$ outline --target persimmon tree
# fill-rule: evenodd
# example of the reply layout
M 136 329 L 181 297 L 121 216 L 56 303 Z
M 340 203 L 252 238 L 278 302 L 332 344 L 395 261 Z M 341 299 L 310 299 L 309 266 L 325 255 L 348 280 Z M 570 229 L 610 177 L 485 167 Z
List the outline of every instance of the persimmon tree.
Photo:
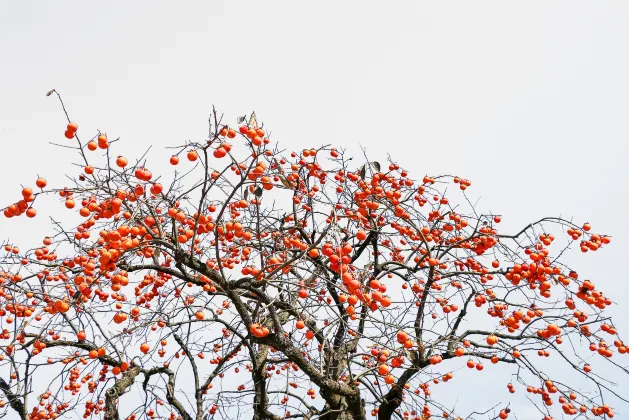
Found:
M 382 162 L 350 158 L 339 148 L 326 146 L 294 152 L 279 150 L 253 116 L 228 124 L 215 110 L 210 117 L 208 138 L 174 147 L 168 173 L 154 174 L 149 160 L 122 156 L 119 142 L 98 131 L 87 141 L 69 117 L 63 146 L 76 151 L 77 165 L 68 170 L 68 185 L 50 186 L 44 178 L 16 188 L 15 201 L 3 209 L 4 223 L 27 224 L 26 218 L 41 217 L 53 206 L 68 208 L 63 220 L 50 219 L 49 233 L 3 240 L 0 261 L 0 377 L 1 405 L 10 418 L 37 420 L 58 418 L 167 419 L 255 418 L 352 419 L 509 418 L 508 393 L 525 392 L 545 420 L 554 416 L 611 418 L 614 414 L 604 399 L 611 394 L 622 400 L 609 378 L 600 377 L 585 360 L 599 359 L 620 375 L 628 372 L 615 360 L 628 352 L 605 310 L 613 300 L 561 260 L 571 247 L 582 256 L 606 247 L 611 237 L 591 231 L 590 225 L 547 216 L 511 233 L 500 229 L 501 216 L 480 211 L 467 197 L 470 181 L 456 176 L 426 176 L 418 180 L 393 160 Z M 458 371 L 469 368 L 482 377 L 493 364 L 510 373 L 513 380 L 495 395 L 496 405 L 463 414 L 438 395 L 456 392 Z M 556 369 L 543 371 L 539 364 L 552 355 Z M 30 240 L 35 248 L 19 249 Z

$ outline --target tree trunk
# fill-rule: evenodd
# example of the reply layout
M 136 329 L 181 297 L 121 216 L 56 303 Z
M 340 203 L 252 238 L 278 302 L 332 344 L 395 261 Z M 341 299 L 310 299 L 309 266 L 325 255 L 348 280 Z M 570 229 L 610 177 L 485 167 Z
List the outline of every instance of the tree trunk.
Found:
M 378 412 L 378 420 L 390 420 L 395 410 L 400 406 L 402 402 L 403 392 L 402 388 L 398 385 L 394 385 L 388 393 L 384 397 L 385 401 L 380 405 Z
M 323 393 L 322 394 L 326 400 L 326 406 L 323 411 L 324 413 L 318 418 L 322 420 L 366 420 L 366 414 L 364 400 L 358 395 L 350 397 L 342 397 L 338 395 L 331 395 Z
M 136 377 L 140 372 L 140 367 L 134 367 L 129 370 L 118 380 L 114 384 L 114 385 L 105 392 L 106 400 L 104 418 L 104 420 L 119 420 L 118 403 L 118 398 L 124 394 L 133 383 Z

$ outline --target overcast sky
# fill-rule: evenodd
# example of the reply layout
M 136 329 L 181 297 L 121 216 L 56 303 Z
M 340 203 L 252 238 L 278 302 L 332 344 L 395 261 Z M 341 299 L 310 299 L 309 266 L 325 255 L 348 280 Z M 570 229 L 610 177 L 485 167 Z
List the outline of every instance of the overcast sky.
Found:
M 330 143 L 358 154 L 363 146 L 371 158 L 385 160 L 388 153 L 419 179 L 424 175 L 455 174 L 472 180 L 471 196 L 479 199 L 480 210 L 503 214 L 506 227 L 518 228 L 542 216 L 561 215 L 581 223 L 589 220 L 595 230 L 613 236 L 612 246 L 582 259 L 579 252 L 568 258 L 574 266 L 624 306 L 612 308 L 620 329 L 628 333 L 629 288 L 625 265 L 629 247 L 628 196 L 629 126 L 629 5 L 621 1 L 468 1 L 460 2 L 380 1 L 200 1 L 196 2 L 138 1 L 0 1 L 0 188 L 3 205 L 18 199 L 21 182 L 32 184 L 39 173 L 58 185 L 64 178 L 56 165 L 67 165 L 74 158 L 48 142 L 64 142 L 65 119 L 56 101 L 44 94 L 53 87 L 62 94 L 72 119 L 85 131 L 99 129 L 122 139 L 126 156 L 135 156 L 152 143 L 151 160 L 165 168 L 169 153 L 163 147 L 206 138 L 208 116 L 213 104 L 231 120 L 255 110 L 276 141 L 291 151 Z M 0 217 L 0 236 L 26 242 L 20 227 Z M 46 218 L 25 221 L 30 232 L 45 232 Z M 629 415 L 629 406 L 618 404 L 621 419 Z M 624 379 L 625 395 L 629 395 L 629 382 Z

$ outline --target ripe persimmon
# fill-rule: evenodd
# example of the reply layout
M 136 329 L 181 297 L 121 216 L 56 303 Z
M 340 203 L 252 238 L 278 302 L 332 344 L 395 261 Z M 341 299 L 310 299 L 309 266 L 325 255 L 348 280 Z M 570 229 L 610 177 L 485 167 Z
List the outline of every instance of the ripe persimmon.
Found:
M 42 178 L 38 178 L 36 181 L 37 188 L 38 187 L 42 189 L 46 187 L 47 183 L 46 179 Z

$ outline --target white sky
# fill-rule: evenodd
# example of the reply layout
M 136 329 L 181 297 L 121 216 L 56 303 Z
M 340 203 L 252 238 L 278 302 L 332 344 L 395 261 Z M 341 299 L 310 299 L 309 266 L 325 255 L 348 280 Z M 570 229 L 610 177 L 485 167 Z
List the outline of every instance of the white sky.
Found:
M 349 1 L 242 1 L 216 2 L 117 1 L 101 2 L 63 1 L 0 1 L 0 189 L 3 205 L 18 199 L 21 181 L 32 185 L 38 173 L 57 185 L 64 180 L 57 167 L 72 161 L 67 152 L 48 143 L 64 141 L 65 120 L 55 99 L 44 96 L 53 87 L 61 93 L 71 116 L 85 132 L 106 131 L 111 138 L 122 137 L 126 156 L 135 156 L 152 143 L 155 166 L 166 168 L 168 152 L 163 147 L 206 137 L 208 114 L 213 104 L 231 120 L 254 110 L 280 144 L 292 150 L 328 143 L 359 153 L 361 145 L 371 157 L 385 162 L 387 152 L 418 179 L 424 175 L 456 174 L 472 180 L 470 195 L 479 198 L 479 209 L 504 215 L 505 225 L 514 229 L 542 216 L 562 214 L 580 223 L 589 221 L 595 230 L 613 236 L 613 245 L 595 254 L 573 255 L 576 269 L 625 306 L 613 308 L 620 331 L 628 332 L 629 289 L 624 263 L 629 247 L 628 194 L 629 128 L 629 5 L 620 1 L 489 2 Z M 0 236 L 25 241 L 20 229 L 26 226 L 38 239 L 45 234 L 45 217 L 8 224 L 0 218 Z M 618 404 L 617 411 L 623 419 L 629 407 Z M 624 378 L 625 395 L 629 395 L 629 382 Z

